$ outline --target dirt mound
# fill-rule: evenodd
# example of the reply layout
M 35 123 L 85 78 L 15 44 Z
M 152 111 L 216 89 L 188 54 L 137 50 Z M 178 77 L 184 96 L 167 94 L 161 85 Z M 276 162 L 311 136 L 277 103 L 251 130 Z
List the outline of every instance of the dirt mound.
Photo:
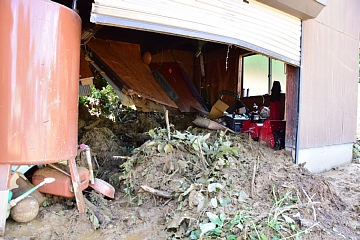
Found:
M 322 176 L 311 173 L 301 166 L 293 164 L 290 157 L 282 151 L 274 151 L 260 145 L 247 137 L 242 136 L 226 135 L 222 132 L 212 132 L 195 129 L 183 132 L 174 131 L 171 142 L 167 140 L 166 130 L 162 129 L 150 132 L 154 140 L 147 142 L 137 149 L 128 161 L 122 165 L 125 175 L 119 177 L 124 181 L 124 191 L 135 204 L 148 209 L 159 206 L 167 206 L 165 214 L 167 235 L 171 238 L 184 238 L 197 239 L 205 236 L 215 238 L 238 239 L 236 238 L 267 239 L 295 238 L 307 234 L 311 239 L 315 239 L 322 235 L 329 239 L 334 237 L 334 231 L 348 238 L 356 238 L 349 224 L 349 219 L 341 217 L 341 213 L 346 209 L 346 205 L 337 194 L 333 187 Z
M 292 164 L 292 158 L 283 151 L 275 151 L 241 135 L 233 135 L 219 131 L 209 131 L 197 128 L 189 128 L 183 131 L 172 130 L 169 141 L 167 130 L 162 128 L 163 120 L 150 114 L 144 114 L 141 121 L 131 116 L 120 125 L 111 121 L 90 118 L 83 122 L 81 142 L 90 146 L 93 156 L 93 166 L 97 177 L 109 182 L 116 188 L 115 200 L 109 199 L 87 188 L 83 193 L 95 209 L 87 208 L 86 215 L 78 215 L 75 199 L 66 199 L 53 196 L 49 198 L 46 206 L 41 207 L 37 218 L 29 223 L 19 224 L 8 218 L 6 228 L 6 239 L 185 239 L 344 239 L 359 239 L 360 230 L 358 178 L 359 164 L 349 170 L 339 168 L 326 174 L 311 174 L 304 166 Z M 79 154 L 78 165 L 86 166 L 85 155 Z M 140 126 L 145 121 L 159 121 L 159 124 Z M 136 131 L 148 129 L 150 125 L 156 127 L 145 133 Z M 130 152 L 130 146 L 137 147 Z M 182 118 L 178 123 L 185 122 Z

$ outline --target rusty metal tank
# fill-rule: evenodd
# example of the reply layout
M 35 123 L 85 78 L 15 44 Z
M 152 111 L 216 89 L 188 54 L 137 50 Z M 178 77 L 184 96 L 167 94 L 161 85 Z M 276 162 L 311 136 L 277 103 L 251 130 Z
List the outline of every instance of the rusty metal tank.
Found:
M 79 62 L 80 51 L 81 19 L 74 11 L 59 4 L 45 0 L 0 0 L 0 7 L 0 141 L 0 164 L 32 164 L 56 162 L 76 157 L 77 135 Z

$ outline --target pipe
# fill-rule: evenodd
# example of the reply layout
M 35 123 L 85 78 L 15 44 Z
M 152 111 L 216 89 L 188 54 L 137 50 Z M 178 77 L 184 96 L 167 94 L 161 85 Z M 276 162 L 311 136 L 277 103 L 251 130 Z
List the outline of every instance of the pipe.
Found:
M 86 145 L 86 157 L 88 165 L 90 176 L 90 180 L 91 184 L 94 184 L 94 177 L 92 163 L 91 158 L 90 147 Z
M 9 208 L 11 208 L 15 206 L 15 205 L 37 189 L 45 184 L 51 183 L 55 181 L 55 178 L 45 178 L 41 183 L 34 187 L 22 194 L 18 197 L 17 198 L 10 201 L 8 207 Z
M 73 10 L 77 12 L 77 0 L 73 0 L 72 7 Z

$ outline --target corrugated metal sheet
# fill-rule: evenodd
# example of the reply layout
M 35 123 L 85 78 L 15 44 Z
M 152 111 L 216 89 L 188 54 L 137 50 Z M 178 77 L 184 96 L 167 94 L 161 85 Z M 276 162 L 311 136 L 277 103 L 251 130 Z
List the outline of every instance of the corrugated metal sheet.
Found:
M 294 65 L 299 65 L 300 59 L 300 48 L 301 20 L 297 18 L 258 2 L 250 0 L 249 3 L 239 0 L 155 0 L 151 1 L 145 0 L 96 0 L 92 8 L 91 21 L 98 24 L 118 26 L 185 36 L 213 41 L 240 46 L 284 61 Z
M 91 94 L 91 92 L 90 85 L 83 85 L 79 84 L 79 96 L 86 96 Z
M 360 19 L 359 18 L 359 1 L 355 0 L 347 0 L 341 1 L 333 0 L 329 0 L 326 7 L 315 20 L 309 20 L 304 22 L 303 45 L 303 55 L 301 75 L 300 113 L 299 149 L 354 142 L 356 137 L 356 124 L 357 94 L 358 60 L 359 28 Z

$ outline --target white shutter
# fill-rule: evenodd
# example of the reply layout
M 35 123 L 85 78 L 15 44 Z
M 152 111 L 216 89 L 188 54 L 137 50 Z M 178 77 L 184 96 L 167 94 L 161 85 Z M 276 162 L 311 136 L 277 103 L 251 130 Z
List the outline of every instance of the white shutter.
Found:
M 291 64 L 299 66 L 300 58 L 301 19 L 295 17 L 258 2 L 249 0 L 249 4 L 240 0 L 129 0 L 96 0 L 92 8 L 91 21 L 97 24 L 117 26 L 142 30 L 151 31 L 184 36 L 227 44 L 235 45 L 264 54 Z

